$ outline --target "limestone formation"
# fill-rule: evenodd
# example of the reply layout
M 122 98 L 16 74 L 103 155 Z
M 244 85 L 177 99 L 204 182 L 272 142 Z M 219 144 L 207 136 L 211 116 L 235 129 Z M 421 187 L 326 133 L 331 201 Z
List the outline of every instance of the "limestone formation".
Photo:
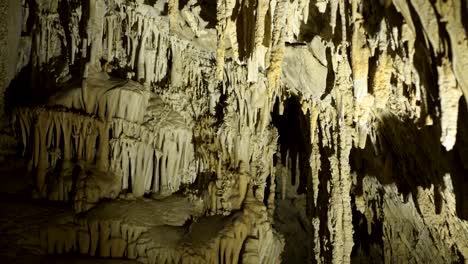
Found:
M 48 221 L 41 220 L 27 236 L 28 250 L 36 255 L 76 255 L 131 260 L 143 263 L 461 263 L 468 261 L 468 207 L 466 189 L 468 134 L 468 74 L 468 6 L 465 0 L 377 0 L 185 0 L 25 0 L 0 2 L 0 163 L 6 172 L 14 165 L 4 161 L 23 162 L 24 173 L 29 179 L 24 191 L 13 197 L 29 194 L 23 200 L 38 208 L 46 204 L 58 206 Z M 37 204 L 31 198 L 46 201 Z

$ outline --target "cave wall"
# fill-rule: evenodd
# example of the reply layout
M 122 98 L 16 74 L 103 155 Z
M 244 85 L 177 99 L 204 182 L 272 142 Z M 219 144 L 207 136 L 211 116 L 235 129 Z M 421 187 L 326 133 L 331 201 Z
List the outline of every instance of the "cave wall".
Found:
M 1 116 L 4 116 L 4 94 L 11 81 L 12 81 L 16 74 L 17 57 L 20 38 L 23 14 L 22 13 L 22 5 L 20 1 L 3 1 L 0 8 L 2 11 L 0 23 L 1 33 L 2 31 L 1 38 L 2 47 L 8 47 L 3 49 L 2 50 L 0 55 L 1 61 L 1 94 L 2 94 L 1 101 Z
M 18 51 L 18 47 L 20 44 L 20 38 L 23 13 L 21 1 L 3 1 L 0 5 L 0 46 L 3 47 L 0 52 L 0 141 L 2 161 L 4 155 L 11 155 L 15 148 L 14 139 L 10 136 L 12 135 L 9 123 L 9 118 L 7 114 L 5 114 L 5 94 L 16 74 Z

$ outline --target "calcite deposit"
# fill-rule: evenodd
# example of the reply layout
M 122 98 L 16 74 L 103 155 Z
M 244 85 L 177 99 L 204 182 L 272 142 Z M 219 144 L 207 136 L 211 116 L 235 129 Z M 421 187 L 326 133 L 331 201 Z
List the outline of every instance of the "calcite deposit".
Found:
M 0 3 L 0 162 L 3 182 L 24 188 L 2 188 L 0 194 L 37 213 L 37 222 L 21 229 L 22 221 L 5 240 L 38 258 L 63 256 L 79 261 L 78 255 L 91 257 L 87 261 L 126 259 L 143 263 L 462 263 L 468 261 L 468 206 L 466 193 L 468 169 L 468 105 L 468 5 L 465 0 L 186 0 L 7 0 Z M 6 215 L 0 218 L 0 227 L 7 229 L 9 206 L 4 205 Z M 15 241 L 17 235 L 25 236 L 26 244 Z M 12 256 L 0 252 L 0 257 L 10 261 Z M 22 177 L 11 177 L 20 168 Z

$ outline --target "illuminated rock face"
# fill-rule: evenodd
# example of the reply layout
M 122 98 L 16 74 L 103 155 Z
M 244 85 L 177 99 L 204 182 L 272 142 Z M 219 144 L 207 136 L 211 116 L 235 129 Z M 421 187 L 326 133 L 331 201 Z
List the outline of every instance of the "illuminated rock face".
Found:
M 33 197 L 69 203 L 74 211 L 57 217 L 41 230 L 40 245 L 44 253 L 55 254 L 74 252 L 92 256 L 135 259 L 144 263 L 277 263 L 426 262 L 445 263 L 468 260 L 468 227 L 464 188 L 468 171 L 468 130 L 463 118 L 467 116 L 468 80 L 464 70 L 468 69 L 467 4 L 462 0 L 437 1 L 367 0 L 216 0 L 153 0 L 28 0 L 19 5 L 8 1 L 0 7 L 11 12 L 0 19 L 0 31 L 8 24 L 12 30 L 0 40 L 12 50 L 12 55 L 2 55 L 2 89 L 6 91 L 0 105 L 7 105 L 3 120 L 11 119 L 10 129 L 1 130 L 2 144 L 15 134 L 34 179 Z

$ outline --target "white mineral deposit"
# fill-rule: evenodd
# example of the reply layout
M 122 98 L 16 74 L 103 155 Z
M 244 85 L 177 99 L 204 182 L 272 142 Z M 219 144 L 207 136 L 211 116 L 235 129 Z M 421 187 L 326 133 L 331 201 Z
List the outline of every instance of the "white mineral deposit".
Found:
M 145 264 L 184 263 L 258 264 L 295 263 L 468 263 L 468 5 L 466 0 L 46 0 L 1 0 L 0 11 L 0 263 L 141 263 Z

